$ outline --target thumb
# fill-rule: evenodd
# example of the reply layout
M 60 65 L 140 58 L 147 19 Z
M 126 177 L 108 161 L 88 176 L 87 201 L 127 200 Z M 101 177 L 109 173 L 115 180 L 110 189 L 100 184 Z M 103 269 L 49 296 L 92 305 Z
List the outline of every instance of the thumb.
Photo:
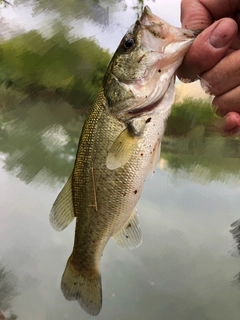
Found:
M 236 35 L 238 31 L 238 27 L 235 21 L 229 18 L 224 18 L 217 21 L 207 28 L 201 32 L 197 38 L 194 41 L 190 49 L 186 55 L 182 64 L 178 70 L 177 74 L 180 79 L 187 79 L 192 81 L 196 80 L 198 75 L 210 69 L 218 63 L 226 53 Z

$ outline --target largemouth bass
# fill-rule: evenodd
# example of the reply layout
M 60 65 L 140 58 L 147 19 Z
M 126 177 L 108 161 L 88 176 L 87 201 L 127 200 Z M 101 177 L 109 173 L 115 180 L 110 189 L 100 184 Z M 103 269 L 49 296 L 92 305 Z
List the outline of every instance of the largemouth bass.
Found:
M 51 225 L 57 230 L 63 230 L 76 216 L 76 225 L 74 247 L 62 277 L 61 288 L 67 300 L 77 300 L 84 310 L 90 314 L 96 315 L 100 312 L 102 305 L 101 275 L 99 270 L 102 253 L 110 237 L 114 237 L 119 246 L 131 249 L 141 245 L 142 237 L 135 207 L 139 199 L 147 173 L 152 172 L 159 157 L 161 140 L 164 132 L 166 120 L 170 112 L 174 94 L 174 87 L 175 71 L 181 63 L 195 36 L 193 31 L 174 27 L 152 14 L 149 8 L 145 7 L 141 17 L 128 31 L 122 40 L 109 65 L 102 81 L 102 85 L 82 131 L 75 163 L 72 174 L 54 203 L 50 216 Z

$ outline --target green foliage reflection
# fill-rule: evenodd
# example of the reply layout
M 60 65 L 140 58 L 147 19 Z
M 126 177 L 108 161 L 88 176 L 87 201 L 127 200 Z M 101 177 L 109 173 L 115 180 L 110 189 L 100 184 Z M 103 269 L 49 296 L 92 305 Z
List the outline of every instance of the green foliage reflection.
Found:
M 78 39 L 68 39 L 68 29 L 58 27 L 57 32 L 50 38 L 44 38 L 38 31 L 32 31 L 14 38 L 0 46 L 0 63 L 1 67 L 0 76 L 0 81 L 8 87 L 12 87 L 15 90 L 29 94 L 32 97 L 40 96 L 46 100 L 51 100 L 61 98 L 68 102 L 76 108 L 89 106 L 93 101 L 110 58 L 110 54 L 98 46 L 94 40 L 84 38 Z
M 145 0 L 138 0 L 132 1 L 132 4 L 130 4 L 125 0 L 118 0 L 120 1 L 112 0 L 68 0 L 67 2 L 63 0 L 54 0 L 50 1 L 46 0 L 37 1 L 21 0 L 15 0 L 16 5 L 25 3 L 26 4 L 30 4 L 33 6 L 35 14 L 39 14 L 48 12 L 57 13 L 63 19 L 67 22 L 71 21 L 73 19 L 77 19 L 86 18 L 91 20 L 96 23 L 104 25 L 108 25 L 109 15 L 110 12 L 119 11 L 123 11 L 128 6 L 132 7 L 136 12 L 137 16 L 139 16 L 145 4 Z
M 70 39 L 68 29 L 56 25 L 57 32 L 50 38 L 45 38 L 35 30 L 14 38 L 0 45 L 0 152 L 4 154 L 5 169 L 13 173 L 21 179 L 28 183 L 35 179 L 51 184 L 64 181 L 70 173 L 73 165 L 79 138 L 84 121 L 97 93 L 111 54 L 103 50 L 91 39 Z M 238 174 L 240 169 L 238 158 L 240 150 L 239 139 L 228 138 L 221 136 L 215 125 L 217 118 L 213 114 L 209 101 L 188 99 L 180 103 L 176 103 L 168 120 L 168 124 L 162 145 L 162 156 L 167 162 L 169 167 L 175 169 L 183 168 L 188 171 L 197 165 L 204 169 L 208 180 L 219 178 L 223 174 Z M 195 170 L 196 175 L 202 176 L 202 168 L 199 172 Z
M 189 98 L 180 103 L 176 103 L 168 120 L 164 139 L 163 140 L 161 156 L 167 161 L 169 167 L 176 170 L 180 169 L 184 169 L 193 173 L 198 181 L 204 182 L 217 179 L 221 179 L 225 180 L 227 175 L 231 174 L 239 176 L 240 172 L 240 165 L 239 161 L 240 151 L 240 142 L 239 138 L 227 137 L 221 134 L 218 123 L 221 120 L 213 113 L 210 102 L 199 99 Z
M 67 29 L 58 27 L 56 33 L 50 38 L 45 38 L 38 32 L 34 31 L 21 35 L 1 44 L 0 49 L 0 142 L 0 151 L 5 154 L 5 169 L 12 172 L 27 183 L 40 176 L 39 173 L 43 174 L 49 183 L 54 183 L 58 180 L 62 181 L 71 171 L 83 122 L 93 102 L 98 90 L 108 62 L 110 58 L 110 54 L 98 46 L 93 40 L 84 38 L 78 40 L 69 38 Z

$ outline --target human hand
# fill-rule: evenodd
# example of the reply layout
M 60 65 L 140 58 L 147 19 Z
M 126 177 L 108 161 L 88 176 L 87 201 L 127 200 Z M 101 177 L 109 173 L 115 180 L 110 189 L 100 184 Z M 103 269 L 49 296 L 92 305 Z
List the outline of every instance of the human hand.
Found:
M 178 78 L 187 79 L 193 81 L 200 77 L 204 84 L 208 82 L 208 90 L 210 94 L 215 95 L 212 103 L 215 107 L 216 115 L 225 116 L 222 126 L 223 131 L 233 134 L 240 132 L 240 35 L 238 28 L 240 25 L 240 0 L 182 0 L 181 7 L 181 19 L 183 27 L 194 30 L 203 29 L 203 30 L 196 39 L 191 47 L 178 71 Z

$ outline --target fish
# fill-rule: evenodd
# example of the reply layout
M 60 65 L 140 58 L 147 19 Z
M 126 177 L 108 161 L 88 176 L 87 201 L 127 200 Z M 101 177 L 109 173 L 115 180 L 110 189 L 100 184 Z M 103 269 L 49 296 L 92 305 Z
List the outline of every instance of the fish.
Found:
M 161 142 L 165 128 L 166 120 L 171 110 L 174 95 L 175 72 L 181 62 L 197 34 L 193 31 L 172 26 L 152 13 L 149 7 L 145 6 L 141 16 L 127 32 L 121 41 L 107 68 L 100 87 L 97 96 L 82 130 L 75 162 L 72 173 L 53 205 L 50 215 L 50 222 L 53 228 L 59 231 L 64 229 L 76 218 L 75 236 L 73 250 L 68 260 L 61 281 L 61 290 L 67 300 L 77 300 L 80 305 L 88 314 L 97 315 L 102 309 L 102 290 L 100 268 L 100 262 L 103 251 L 108 241 L 112 236 L 120 247 L 131 249 L 138 247 L 142 241 L 142 235 L 136 209 L 136 205 L 140 197 L 145 179 L 148 173 L 152 173 L 159 158 Z

